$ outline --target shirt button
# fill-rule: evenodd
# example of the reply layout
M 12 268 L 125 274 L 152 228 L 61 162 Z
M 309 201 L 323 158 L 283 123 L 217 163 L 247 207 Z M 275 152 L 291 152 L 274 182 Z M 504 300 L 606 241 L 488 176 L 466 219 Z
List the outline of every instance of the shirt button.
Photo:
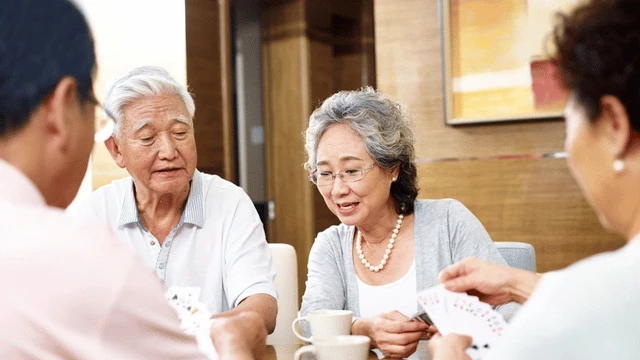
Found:
M 160 270 L 163 270 L 165 268 L 165 264 L 164 263 L 160 263 L 162 264 L 158 264 L 160 265 L 158 266 Z
M 156 244 L 155 241 L 151 241 L 150 244 L 151 246 L 152 244 L 152 246 Z
M 171 246 L 171 241 L 168 241 L 164 243 L 164 246 L 169 247 Z

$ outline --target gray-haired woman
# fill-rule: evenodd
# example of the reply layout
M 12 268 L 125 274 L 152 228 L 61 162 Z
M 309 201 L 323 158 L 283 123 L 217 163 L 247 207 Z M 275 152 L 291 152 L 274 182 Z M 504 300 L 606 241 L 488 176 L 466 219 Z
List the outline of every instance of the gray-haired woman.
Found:
M 472 255 L 499 264 L 505 264 L 486 231 L 474 215 L 459 202 L 451 199 L 439 200 L 417 200 L 417 171 L 414 159 L 414 138 L 410 123 L 399 105 L 368 86 L 360 90 L 339 92 L 327 99 L 311 116 L 306 135 L 307 169 L 330 210 L 340 219 L 341 223 L 318 234 L 309 256 L 308 277 L 301 311 L 302 315 L 317 309 L 345 309 L 353 311 L 355 317 L 351 333 L 368 335 L 377 351 L 388 358 L 409 357 L 413 359 L 428 358 L 426 347 L 417 348 L 421 339 L 427 338 L 434 329 L 420 322 L 410 321 L 410 316 L 418 311 L 417 292 L 437 284 L 437 277 L 442 268 Z

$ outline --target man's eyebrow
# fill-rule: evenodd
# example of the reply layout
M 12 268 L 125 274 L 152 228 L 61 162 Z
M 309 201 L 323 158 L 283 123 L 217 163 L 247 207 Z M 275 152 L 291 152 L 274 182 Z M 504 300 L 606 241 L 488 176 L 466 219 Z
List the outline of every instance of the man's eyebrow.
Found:
M 139 122 L 134 125 L 133 128 L 133 133 L 135 133 L 139 131 L 145 127 L 149 125 L 150 121 L 146 120 L 146 121 Z
M 150 124 L 150 120 L 146 120 L 135 124 L 133 127 L 133 132 L 135 133 L 141 130 Z M 176 116 L 173 120 L 180 123 L 190 126 L 192 126 L 192 122 L 186 117 L 182 116 Z
M 180 115 L 180 116 L 175 117 L 173 120 L 187 125 L 192 126 L 192 121 L 185 117 Z

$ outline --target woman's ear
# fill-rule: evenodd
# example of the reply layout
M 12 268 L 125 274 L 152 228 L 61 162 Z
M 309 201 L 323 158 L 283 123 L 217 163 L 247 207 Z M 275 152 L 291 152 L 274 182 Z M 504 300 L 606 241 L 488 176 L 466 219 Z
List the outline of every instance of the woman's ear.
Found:
M 614 158 L 619 159 L 623 157 L 627 151 L 629 146 L 631 133 L 632 132 L 629 117 L 626 108 L 617 97 L 610 95 L 605 95 L 600 99 L 601 114 L 598 120 L 607 138 L 609 149 L 611 154 Z
M 391 172 L 393 182 L 395 182 L 398 178 L 399 177 L 400 165 L 396 165 Z

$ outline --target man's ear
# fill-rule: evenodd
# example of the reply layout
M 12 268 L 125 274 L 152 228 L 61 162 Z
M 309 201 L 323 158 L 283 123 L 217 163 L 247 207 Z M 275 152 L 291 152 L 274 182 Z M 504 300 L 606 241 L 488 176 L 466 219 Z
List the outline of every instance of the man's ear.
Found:
M 609 149 L 611 154 L 614 158 L 619 159 L 623 157 L 627 151 L 630 143 L 631 130 L 631 126 L 628 114 L 626 108 L 617 97 L 610 95 L 605 95 L 600 99 L 601 115 L 598 121 L 602 121 L 603 128 L 607 137 Z
M 44 119 L 44 129 L 54 148 L 59 149 L 65 153 L 69 146 L 69 139 L 73 130 L 69 122 L 72 116 L 78 116 L 81 111 L 80 107 L 81 105 L 77 95 L 77 83 L 74 78 L 67 76 L 60 80 L 53 91 L 43 102 L 43 106 L 46 111 Z
M 120 151 L 118 143 L 114 136 L 112 134 L 104 143 L 110 154 L 116 163 L 120 168 L 124 168 L 125 167 L 125 163 L 124 158 L 121 152 Z

